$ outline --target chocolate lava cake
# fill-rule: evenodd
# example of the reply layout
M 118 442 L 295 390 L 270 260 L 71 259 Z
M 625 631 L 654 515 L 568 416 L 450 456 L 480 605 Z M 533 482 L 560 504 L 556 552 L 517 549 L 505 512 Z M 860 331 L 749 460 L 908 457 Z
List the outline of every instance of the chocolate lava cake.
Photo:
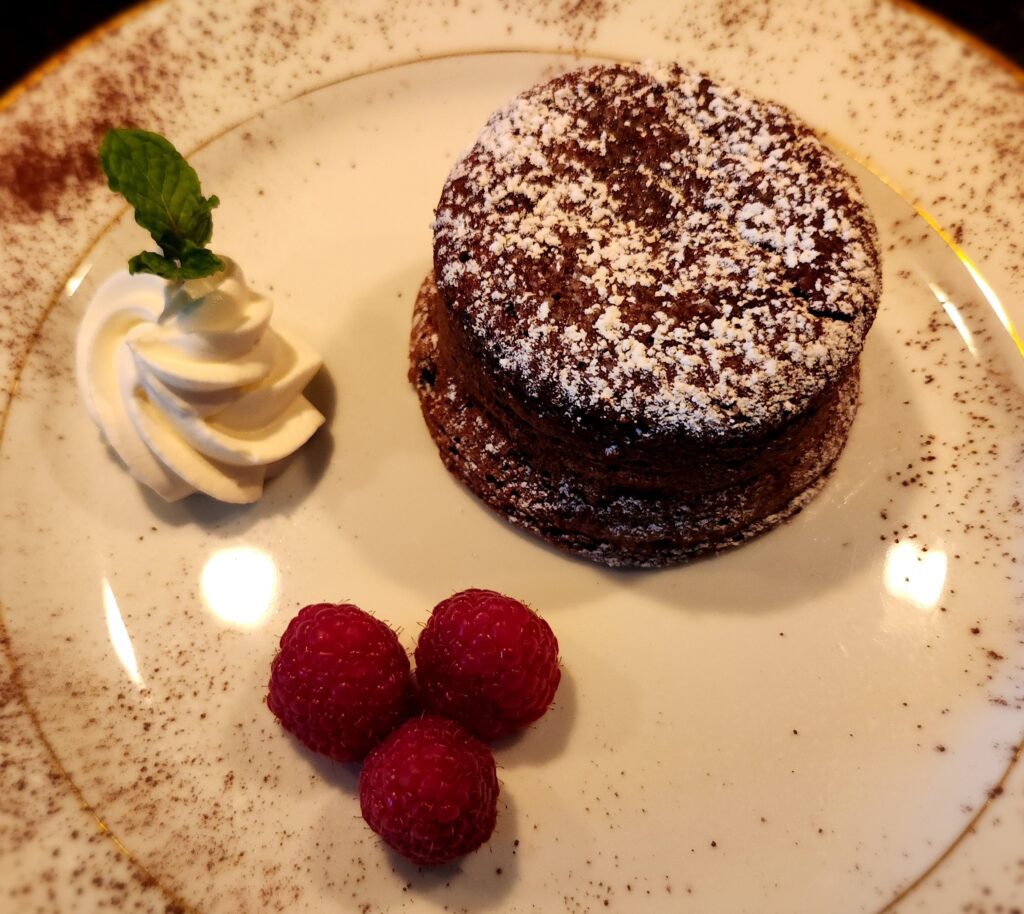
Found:
M 572 71 L 524 93 L 492 116 L 475 144 L 452 169 L 438 204 L 434 226 L 434 272 L 422 285 L 413 318 L 410 378 L 418 392 L 426 422 L 448 469 L 499 514 L 568 551 L 608 565 L 661 566 L 741 542 L 798 512 L 823 485 L 845 444 L 858 403 L 859 355 L 877 309 L 881 279 L 876 231 L 854 181 L 831 152 L 787 110 L 682 69 L 610 65 Z

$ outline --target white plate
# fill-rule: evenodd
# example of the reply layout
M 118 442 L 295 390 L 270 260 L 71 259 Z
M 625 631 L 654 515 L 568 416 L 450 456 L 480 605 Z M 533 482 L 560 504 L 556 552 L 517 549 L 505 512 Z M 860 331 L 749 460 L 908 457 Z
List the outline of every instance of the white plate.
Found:
M 326 355 L 316 394 L 332 421 L 254 509 L 234 509 L 194 500 L 168 508 L 139 490 L 105 449 L 77 399 L 71 375 L 73 334 L 91 290 L 146 239 L 138 228 L 105 190 L 77 181 L 5 192 L 2 252 L 5 392 L 12 394 L 0 441 L 0 589 L 5 627 L 0 910 L 84 910 L 115 902 L 142 910 L 257 911 L 587 910 L 804 912 L 1009 910 L 1024 899 L 1024 766 L 1012 765 L 1024 728 L 1021 491 L 1024 370 L 1008 317 L 1024 314 L 1019 242 L 1024 92 L 1012 75 L 901 7 L 835 1 L 811 13 L 798 4 L 693 3 L 673 14 L 653 2 L 618 9 L 600 2 L 569 16 L 547 1 L 514 11 L 455 5 L 184 4 L 152 6 L 81 49 L 3 110 L 0 169 L 31 160 L 18 125 L 44 126 L 42 176 L 57 181 L 106 116 L 126 118 L 125 98 L 108 88 L 124 76 L 132 86 L 133 120 L 164 130 L 193 155 L 207 191 L 221 196 L 214 239 Z M 411 297 L 430 264 L 430 215 L 448 168 L 494 107 L 535 81 L 580 61 L 558 51 L 574 47 L 592 56 L 677 58 L 789 104 L 850 153 L 884 237 L 886 286 L 882 312 L 865 351 L 863 406 L 838 472 L 822 496 L 792 523 L 732 553 L 662 573 L 612 573 L 558 555 L 496 520 L 443 472 L 403 374 Z M 302 603 L 347 597 L 400 627 L 408 646 L 436 600 L 467 585 L 496 587 L 532 602 L 559 635 L 565 672 L 556 707 L 528 733 L 497 748 L 503 790 L 498 829 L 486 849 L 438 872 L 420 871 L 387 852 L 358 818 L 355 769 L 315 759 L 282 733 L 261 703 L 277 635 Z M 967 255 L 915 213 L 906 196 L 963 240 Z

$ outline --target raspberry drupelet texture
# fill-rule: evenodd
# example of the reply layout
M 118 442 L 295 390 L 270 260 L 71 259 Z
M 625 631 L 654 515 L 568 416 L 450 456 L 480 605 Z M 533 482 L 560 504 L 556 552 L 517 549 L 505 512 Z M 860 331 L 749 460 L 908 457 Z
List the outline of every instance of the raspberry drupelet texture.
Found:
M 489 749 L 455 722 L 434 715 L 408 720 L 367 756 L 359 781 L 361 811 L 366 822 L 393 849 L 420 866 L 445 864 L 480 847 L 492 834 L 496 820 L 499 789 L 494 759 Z
M 342 762 L 360 760 L 411 713 L 413 694 L 409 659 L 393 630 L 354 605 L 321 603 L 304 607 L 290 623 L 281 638 L 279 652 L 272 663 L 267 704 L 283 726 L 309 748 Z
M 455 594 L 437 605 L 420 636 L 415 654 L 420 697 L 427 709 L 458 721 L 480 739 L 491 740 L 514 732 L 539 719 L 550 705 L 560 680 L 557 641 L 549 625 L 522 602 L 489 590 L 472 589 Z

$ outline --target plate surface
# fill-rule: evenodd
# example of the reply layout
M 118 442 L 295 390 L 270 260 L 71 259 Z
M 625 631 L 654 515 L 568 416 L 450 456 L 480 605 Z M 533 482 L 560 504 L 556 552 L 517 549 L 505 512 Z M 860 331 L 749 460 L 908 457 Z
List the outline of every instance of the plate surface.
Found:
M 5 392 L 0 580 L 7 651 L 3 825 L 3 910 L 93 910 L 100 902 L 213 911 L 536 910 L 779 911 L 982 910 L 1023 900 L 1024 792 L 1017 755 L 1024 725 L 1021 491 L 1024 369 L 1009 317 L 1021 317 L 1019 144 L 1009 144 L 1024 114 L 1020 83 L 902 8 L 852 3 L 796 18 L 797 4 L 706 4 L 679 18 L 652 3 L 569 14 L 553 3 L 506 9 L 297 4 L 152 7 L 75 55 L 5 110 L 10 219 L 5 220 Z M 863 406 L 838 471 L 821 497 L 791 523 L 732 553 L 660 573 L 612 573 L 564 557 L 509 529 L 446 476 L 403 376 L 411 300 L 430 263 L 430 215 L 448 168 L 496 106 L 538 80 L 581 62 L 592 57 L 676 57 L 790 105 L 848 153 L 883 234 L 884 305 L 865 352 Z M 92 290 L 144 241 L 141 230 L 90 180 L 85 154 L 103 118 L 96 97 L 118 118 L 129 75 L 147 121 L 191 147 L 206 190 L 221 196 L 214 239 L 326 357 L 312 396 L 330 415 L 329 426 L 252 509 L 160 503 L 137 488 L 103 446 L 77 398 L 72 375 L 74 333 Z M 421 872 L 387 852 L 358 818 L 355 769 L 315 759 L 279 730 L 261 702 L 277 636 L 302 603 L 349 598 L 399 627 L 409 647 L 433 603 L 464 586 L 489 586 L 527 599 L 549 619 L 560 640 L 565 673 L 555 709 L 527 733 L 496 748 L 503 788 L 498 829 L 487 848 L 454 867 Z M 50 185 L 24 177 L 33 142 L 38 175 L 52 168 Z M 97 61 L 107 63 L 107 82 L 77 78 Z M 200 60 L 202 73 L 168 76 L 183 60 Z M 936 232 L 907 198 L 949 229 Z

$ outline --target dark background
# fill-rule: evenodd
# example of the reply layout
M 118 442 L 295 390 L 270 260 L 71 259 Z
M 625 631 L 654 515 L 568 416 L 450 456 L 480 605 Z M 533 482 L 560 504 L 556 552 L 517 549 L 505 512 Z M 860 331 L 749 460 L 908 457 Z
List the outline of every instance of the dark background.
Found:
M 0 91 L 14 83 L 53 53 L 93 27 L 133 4 L 122 0 L 34 0 L 18 9 L 17 25 L 10 24 L 0 32 Z M 942 15 L 1001 51 L 1024 67 L 1024 0 L 919 0 L 919 5 Z

